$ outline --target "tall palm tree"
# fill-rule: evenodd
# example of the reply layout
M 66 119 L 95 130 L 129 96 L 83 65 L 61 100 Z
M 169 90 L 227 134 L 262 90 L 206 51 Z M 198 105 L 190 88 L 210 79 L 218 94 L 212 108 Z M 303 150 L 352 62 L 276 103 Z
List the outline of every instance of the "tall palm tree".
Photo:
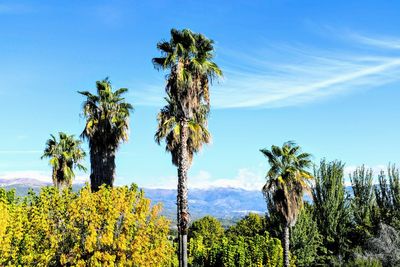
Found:
M 282 147 L 272 145 L 271 150 L 265 149 L 259 150 L 264 154 L 268 161 L 270 168 L 266 176 L 267 181 L 262 190 L 268 202 L 274 206 L 274 210 L 276 210 L 284 223 L 283 243 L 284 253 L 284 266 L 290 266 L 289 237 L 289 228 L 295 225 L 299 213 L 303 205 L 303 194 L 309 190 L 308 180 L 312 179 L 312 175 L 306 170 L 311 166 L 310 153 L 302 153 L 300 147 L 293 142 L 285 142 Z
M 96 82 L 97 96 L 87 91 L 80 91 L 79 93 L 87 97 L 83 104 L 83 114 L 86 119 L 86 124 L 81 136 L 89 141 L 91 168 L 90 178 L 92 191 L 97 191 L 102 184 L 113 186 L 115 171 L 115 155 L 120 143 L 128 140 L 129 118 L 130 112 L 133 108 L 132 105 L 126 102 L 122 95 L 128 91 L 127 87 L 113 91 L 109 78 Z
M 68 135 L 60 131 L 58 141 L 55 136 L 51 134 L 51 138 L 47 140 L 45 149 L 41 159 L 46 158 L 50 158 L 49 162 L 53 169 L 52 176 L 53 184 L 59 189 L 71 186 L 73 178 L 75 177 L 74 168 L 77 168 L 86 172 L 86 168 L 82 165 L 80 163 L 84 158 L 86 154 L 81 147 L 81 141 L 74 138 L 74 135 Z
M 209 92 L 209 85 L 213 79 L 222 76 L 222 72 L 216 64 L 212 61 L 214 52 L 213 41 L 200 34 L 194 33 L 187 29 L 181 30 L 171 29 L 171 41 L 163 41 L 158 43 L 157 48 L 161 51 L 162 57 L 153 58 L 153 63 L 156 69 L 169 70 L 167 78 L 166 91 L 169 98 L 176 105 L 175 116 L 176 120 L 179 124 L 179 128 L 180 142 L 178 148 L 178 155 L 176 159 L 178 164 L 178 191 L 177 198 L 179 242 L 179 265 L 187 267 L 187 234 L 189 221 L 189 217 L 187 195 L 188 191 L 187 186 L 187 174 L 190 163 L 190 155 L 188 147 L 189 129 L 189 123 L 204 106 L 209 107 L 210 103 Z
M 172 162 L 175 166 L 179 166 L 180 138 L 181 125 L 177 116 L 177 105 L 169 98 L 165 98 L 168 104 L 159 112 L 157 117 L 158 127 L 155 136 L 155 141 L 160 145 L 163 139 L 166 141 L 166 151 L 170 152 L 172 157 Z M 188 136 L 187 140 L 188 160 L 190 167 L 194 154 L 199 152 L 201 149 L 203 144 L 207 144 L 211 142 L 211 136 L 207 128 L 207 118 L 209 111 L 209 107 L 204 104 L 188 123 Z

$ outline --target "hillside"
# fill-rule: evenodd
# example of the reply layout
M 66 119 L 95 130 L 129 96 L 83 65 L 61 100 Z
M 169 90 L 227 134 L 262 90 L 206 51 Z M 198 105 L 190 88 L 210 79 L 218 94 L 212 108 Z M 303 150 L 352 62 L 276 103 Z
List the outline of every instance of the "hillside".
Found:
M 234 188 L 212 188 L 208 189 L 189 189 L 189 202 L 192 219 L 196 219 L 207 215 L 211 215 L 220 219 L 225 220 L 233 221 L 245 215 L 250 212 L 260 213 L 264 213 L 266 209 L 266 204 L 260 191 L 251 191 Z M 145 195 L 152 200 L 153 203 L 163 203 L 163 214 L 172 220 L 175 220 L 176 208 L 176 189 L 154 189 L 144 188 Z M 35 192 L 39 192 L 40 188 L 51 184 L 32 179 L 17 179 L 13 180 L 5 179 L 0 179 L 0 186 L 9 189 L 15 189 L 17 194 L 21 196 L 26 195 L 29 189 L 33 189 Z M 78 190 L 84 185 L 78 184 L 73 186 L 74 190 Z

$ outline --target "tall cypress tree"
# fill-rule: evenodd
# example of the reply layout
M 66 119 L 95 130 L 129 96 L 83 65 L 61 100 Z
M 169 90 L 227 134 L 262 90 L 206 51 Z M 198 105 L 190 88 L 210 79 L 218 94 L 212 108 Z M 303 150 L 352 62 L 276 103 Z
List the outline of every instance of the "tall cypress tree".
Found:
M 295 226 L 291 230 L 291 234 L 290 238 L 292 246 L 292 252 L 295 257 L 295 262 L 296 266 L 311 266 L 315 265 L 318 261 L 319 256 L 318 253 L 321 248 L 322 244 L 322 237 L 318 230 L 318 226 L 313 217 L 313 206 L 305 202 L 305 205 L 301 212 L 300 212 L 298 220 Z
M 314 167 L 315 186 L 312 191 L 314 203 L 314 216 L 323 239 L 323 243 L 326 250 L 325 253 L 325 264 L 332 264 L 337 260 L 342 261 L 346 256 L 346 252 L 349 245 L 349 241 L 347 237 L 349 229 L 350 223 L 349 204 L 346 195 L 344 184 L 344 164 L 339 161 L 327 162 L 326 160 L 322 160 L 319 166 Z
M 372 169 L 366 169 L 364 165 L 360 166 L 350 176 L 351 185 L 352 185 L 353 196 L 351 200 L 351 208 L 352 222 L 354 226 L 351 235 L 353 242 L 353 246 L 362 246 L 366 243 L 367 239 L 371 238 L 374 232 L 374 228 L 377 224 L 375 220 L 376 205 L 374 193 L 373 178 L 373 174 Z
M 379 176 L 379 184 L 375 188 L 375 193 L 377 204 L 379 208 L 380 219 L 382 223 L 390 225 L 400 231 L 400 174 L 399 169 L 397 169 L 395 165 L 388 165 L 387 175 L 382 171 Z

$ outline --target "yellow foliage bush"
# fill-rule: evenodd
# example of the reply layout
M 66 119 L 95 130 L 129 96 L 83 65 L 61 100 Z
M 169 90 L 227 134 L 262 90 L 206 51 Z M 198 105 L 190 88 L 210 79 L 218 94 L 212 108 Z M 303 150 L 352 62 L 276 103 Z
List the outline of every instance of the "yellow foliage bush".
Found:
M 97 193 L 92 193 L 88 187 L 84 187 L 79 193 L 75 193 L 70 190 L 59 191 L 52 187 L 43 188 L 38 196 L 33 193 L 21 200 L 14 197 L 10 192 L 0 191 L 0 266 L 169 266 L 173 257 L 173 245 L 168 239 L 169 221 L 159 215 L 161 208 L 158 204 L 151 207 L 150 200 L 145 198 L 143 193 L 134 186 L 129 187 L 110 188 L 102 187 Z

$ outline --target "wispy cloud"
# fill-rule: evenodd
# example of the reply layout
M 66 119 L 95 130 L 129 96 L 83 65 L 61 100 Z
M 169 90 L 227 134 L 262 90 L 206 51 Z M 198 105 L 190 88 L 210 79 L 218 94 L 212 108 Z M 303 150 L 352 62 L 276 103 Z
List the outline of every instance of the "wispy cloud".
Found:
M 247 190 L 260 191 L 266 182 L 265 177 L 265 166 L 256 169 L 258 170 L 243 168 L 239 169 L 234 177 L 222 178 L 215 177 L 209 172 L 205 170 L 202 170 L 195 174 L 189 175 L 188 184 L 189 189 L 198 189 L 221 188 L 234 188 Z M 168 189 L 177 189 L 177 176 L 165 176 L 157 179 L 155 183 L 153 179 L 152 182 L 140 184 L 140 186 L 145 188 Z M 387 165 L 383 164 L 379 164 L 377 165 L 365 166 L 366 169 L 372 169 L 374 179 L 373 183 L 378 183 L 378 176 L 382 171 L 387 172 Z M 344 186 L 351 186 L 351 182 L 349 176 L 360 166 L 352 165 L 344 167 Z M 120 178 L 119 181 L 123 181 Z M 122 183 L 118 185 L 124 184 Z
M 377 87 L 400 80 L 400 50 L 400 39 L 387 37 L 383 38 L 372 38 L 367 36 L 347 33 L 344 41 L 342 36 L 337 38 L 338 45 L 341 49 L 332 49 L 332 44 L 327 45 L 323 48 L 301 44 L 279 44 L 266 46 L 257 53 L 253 51 L 245 52 L 218 47 L 219 63 L 225 74 L 224 80 L 214 86 L 213 90 L 212 103 L 214 108 L 248 108 L 253 107 L 272 108 L 299 105 L 328 97 Z M 155 87 L 159 88 L 163 85 L 159 83 L 156 85 L 152 85 L 139 96 L 141 104 L 154 105 L 160 105 L 160 90 L 154 90 Z
M 46 172 L 45 171 L 33 170 L 26 170 L 22 171 L 12 171 L 0 172 L 0 178 L 3 179 L 13 180 L 18 179 L 25 178 L 37 180 L 43 182 L 52 183 L 52 180 L 50 171 Z M 84 183 L 89 181 L 87 175 L 80 175 L 78 174 L 73 181 L 73 183 L 77 183 L 79 184 Z
M 400 50 L 400 38 L 388 37 L 385 36 L 381 37 L 373 37 L 352 33 L 354 34 L 350 34 L 350 35 L 354 40 L 358 42 L 366 45 L 373 46 L 385 49 L 389 49 Z
M 373 182 L 373 183 L 377 184 L 378 182 L 378 176 L 381 172 L 382 171 L 386 173 L 387 171 L 388 166 L 384 164 L 378 164 L 380 165 L 376 165 L 370 166 L 366 165 L 365 168 L 368 170 L 372 170 L 374 179 Z M 354 171 L 361 166 L 349 165 L 351 166 L 347 166 L 344 168 L 345 180 L 345 186 L 351 186 L 350 175 L 353 175 Z
M 238 172 L 236 176 L 231 178 L 216 178 L 212 176 L 209 172 L 204 170 L 200 171 L 196 174 L 190 176 L 188 180 L 188 185 L 189 189 L 206 189 L 218 187 L 227 188 L 235 188 L 249 190 L 253 190 L 260 191 L 264 184 L 265 180 L 262 175 L 246 168 L 238 169 Z M 141 184 L 140 186 L 147 188 L 176 189 L 177 183 L 177 179 L 174 175 L 170 177 L 158 178 L 156 183 L 152 182 L 151 184 Z
M 5 179 L 14 180 L 12 179 L 28 178 L 38 180 L 44 182 L 52 182 L 52 180 L 50 174 L 42 171 L 30 170 L 26 170 L 22 171 L 12 171 L 4 172 L 0 173 L 0 178 Z
M 274 52 L 283 56 L 258 55 L 256 60 L 256 56 L 242 57 L 244 68 L 241 70 L 228 66 L 226 70 L 227 81 L 214 90 L 214 106 L 221 108 L 262 107 L 267 107 L 271 108 L 297 105 L 317 100 L 326 97 L 351 92 L 355 90 L 377 87 L 400 79 L 400 55 L 386 55 L 376 49 L 365 54 L 352 51 L 326 51 L 315 48 L 283 46 L 282 48 L 271 47 L 270 54 Z

